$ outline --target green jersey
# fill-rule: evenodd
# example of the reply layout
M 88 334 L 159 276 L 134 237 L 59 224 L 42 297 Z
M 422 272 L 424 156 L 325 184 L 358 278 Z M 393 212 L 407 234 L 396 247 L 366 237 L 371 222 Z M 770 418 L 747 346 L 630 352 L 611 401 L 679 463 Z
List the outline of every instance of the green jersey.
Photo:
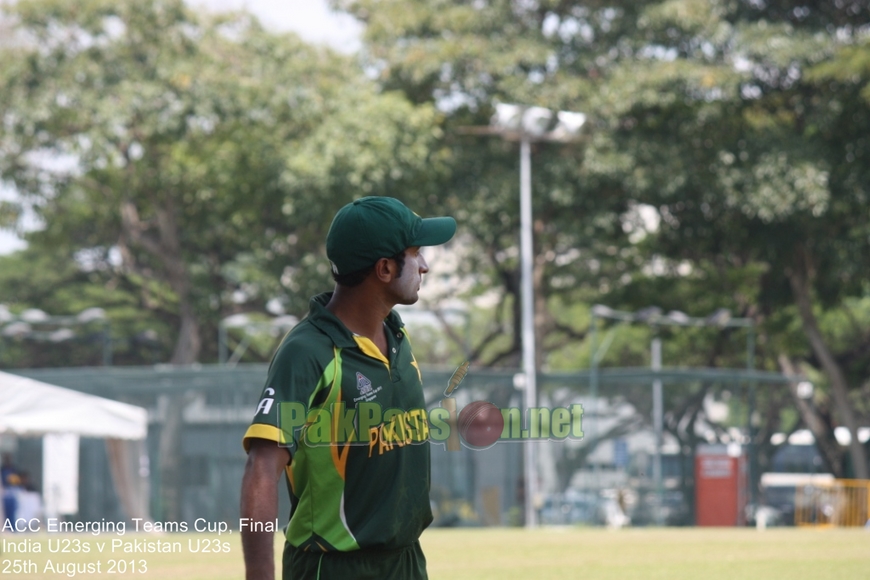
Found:
M 271 439 L 288 448 L 293 458 L 286 470 L 291 502 L 291 515 L 285 538 L 292 547 L 308 551 L 392 550 L 412 545 L 432 520 L 429 496 L 430 482 L 430 449 L 421 374 L 399 315 L 392 311 L 385 321 L 389 357 L 385 357 L 370 339 L 352 334 L 325 306 L 332 294 L 326 293 L 312 298 L 309 316 L 287 334 L 272 361 L 263 395 L 244 440 L 246 449 L 251 438 Z

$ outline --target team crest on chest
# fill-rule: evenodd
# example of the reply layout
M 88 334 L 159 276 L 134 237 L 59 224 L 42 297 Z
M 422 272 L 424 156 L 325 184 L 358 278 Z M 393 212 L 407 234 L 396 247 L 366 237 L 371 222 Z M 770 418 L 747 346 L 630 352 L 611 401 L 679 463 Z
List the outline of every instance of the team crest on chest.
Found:
M 360 372 L 356 372 L 357 387 L 361 395 L 365 395 L 369 394 L 372 390 L 372 385 L 371 381 Z
M 360 394 L 359 397 L 354 398 L 354 402 L 365 401 L 370 401 L 375 400 L 377 393 L 383 388 L 379 386 L 376 388 L 373 387 L 371 380 L 361 373 L 356 371 L 357 388 Z

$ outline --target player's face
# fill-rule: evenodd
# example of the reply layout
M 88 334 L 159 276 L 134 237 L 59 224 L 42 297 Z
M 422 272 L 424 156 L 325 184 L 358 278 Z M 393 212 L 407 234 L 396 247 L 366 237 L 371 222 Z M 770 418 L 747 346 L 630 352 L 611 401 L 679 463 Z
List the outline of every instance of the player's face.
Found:
M 422 275 L 429 271 L 428 265 L 421 252 L 419 247 L 412 247 L 405 250 L 404 254 L 405 260 L 401 276 L 394 278 L 390 284 L 390 287 L 393 292 L 396 303 L 408 305 L 416 303 L 418 299 L 418 294 L 422 280 Z

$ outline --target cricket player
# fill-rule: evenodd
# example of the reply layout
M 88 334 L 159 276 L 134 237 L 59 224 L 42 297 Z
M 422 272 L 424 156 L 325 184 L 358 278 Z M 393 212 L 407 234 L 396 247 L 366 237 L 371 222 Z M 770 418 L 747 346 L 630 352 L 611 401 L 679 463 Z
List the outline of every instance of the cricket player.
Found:
M 292 507 L 283 554 L 284 579 L 337 579 L 426 580 L 426 562 L 419 543 L 420 534 L 431 522 L 428 429 L 421 374 L 403 323 L 393 306 L 416 303 L 422 279 L 430 269 L 420 249 L 448 242 L 457 230 L 453 217 L 421 218 L 396 198 L 366 196 L 343 207 L 336 214 L 327 235 L 326 248 L 335 281 L 334 291 L 311 298 L 309 315 L 286 336 L 272 360 L 263 393 L 243 443 L 248 454 L 241 495 L 242 536 L 247 579 L 268 580 L 274 579 L 273 528 L 268 525 L 278 518 L 278 481 L 285 475 Z

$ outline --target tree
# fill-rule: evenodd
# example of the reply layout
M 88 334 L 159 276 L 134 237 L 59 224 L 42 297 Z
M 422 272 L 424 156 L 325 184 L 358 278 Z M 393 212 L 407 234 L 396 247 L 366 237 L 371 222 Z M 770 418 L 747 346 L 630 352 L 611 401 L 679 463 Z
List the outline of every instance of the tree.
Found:
M 8 8 L 16 40 L 3 48 L 0 82 L 4 125 L 0 175 L 34 206 L 45 227 L 26 236 L 33 247 L 64 248 L 70 257 L 85 248 L 108 273 L 137 288 L 148 311 L 174 320 L 177 333 L 170 361 L 176 365 L 199 361 L 205 341 L 213 358 L 217 320 L 239 309 L 261 309 L 273 297 L 299 316 L 306 311 L 309 288 L 326 286 L 330 274 L 321 247 L 334 209 L 360 195 L 402 194 L 430 168 L 434 110 L 412 106 L 396 95 L 380 94 L 348 58 L 306 46 L 293 36 L 268 34 L 247 14 L 197 17 L 179 0 L 113 2 L 94 0 L 73 6 L 61 1 L 20 1 Z
M 111 357 L 111 364 L 151 364 L 164 360 L 167 353 L 171 351 L 171 321 L 143 315 L 143 308 L 137 289 L 107 278 L 104 272 L 91 268 L 62 252 L 52 252 L 32 247 L 0 258 L 0 286 L 4 302 L 0 309 L 0 324 L 31 309 L 37 309 L 53 317 L 54 322 L 19 324 L 20 333 L 4 325 L 4 333 L 0 338 L 0 368 L 29 368 L 103 365 L 107 346 Z
M 772 332 L 784 308 L 801 323 L 810 361 L 824 371 L 839 419 L 851 432 L 850 456 L 856 477 L 868 477 L 867 457 L 857 438 L 858 423 L 846 368 L 850 353 L 832 349 L 833 337 L 823 332 L 818 317 L 826 310 L 842 307 L 850 297 L 862 297 L 867 285 L 867 230 L 862 214 L 866 203 L 867 164 L 861 161 L 869 116 L 860 91 L 866 81 L 830 82 L 834 55 L 853 54 L 861 38 L 851 28 L 866 20 L 866 7 L 855 3 L 708 3 L 685 1 L 651 6 L 639 20 L 654 51 L 637 51 L 609 71 L 610 92 L 636 96 L 619 104 L 614 117 L 623 149 L 632 153 L 641 169 L 630 185 L 636 197 L 657 207 L 663 224 L 653 243 L 654 251 L 674 261 L 714 265 L 723 270 L 762 266 L 755 316 Z M 775 364 L 776 352 L 766 360 Z

